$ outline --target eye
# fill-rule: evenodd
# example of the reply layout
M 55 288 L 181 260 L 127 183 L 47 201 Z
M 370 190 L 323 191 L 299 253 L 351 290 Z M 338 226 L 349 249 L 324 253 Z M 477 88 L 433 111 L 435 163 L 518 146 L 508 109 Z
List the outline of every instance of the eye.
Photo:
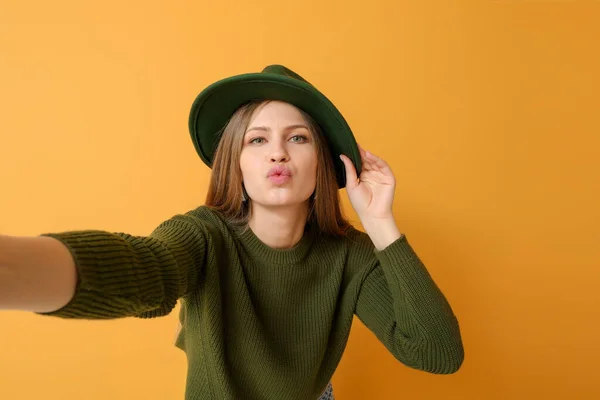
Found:
M 263 142 L 260 142 L 260 143 L 256 141 L 260 140 L 264 140 L 264 138 L 260 137 L 256 137 L 249 141 L 249 143 L 255 143 L 259 144 Z
M 296 135 L 291 138 L 292 141 L 298 143 L 302 143 L 308 141 L 308 138 L 306 136 L 302 135 Z M 295 139 L 302 139 L 300 140 L 293 140 Z

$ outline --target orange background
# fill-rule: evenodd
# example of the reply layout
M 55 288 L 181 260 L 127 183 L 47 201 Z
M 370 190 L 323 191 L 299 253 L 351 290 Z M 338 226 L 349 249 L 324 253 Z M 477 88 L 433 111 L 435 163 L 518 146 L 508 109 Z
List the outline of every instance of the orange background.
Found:
M 203 204 L 210 172 L 195 154 L 187 129 L 188 108 L 201 89 L 218 79 L 279 62 L 294 69 L 326 93 L 347 118 L 362 146 L 389 161 L 398 181 L 394 211 L 398 223 L 450 301 L 460 321 L 466 352 L 465 364 L 456 375 L 437 376 L 409 369 L 396 361 L 357 319 L 343 360 L 333 380 L 337 399 L 600 399 L 599 376 L 600 162 L 599 1 L 481 1 L 477 2 L 381 1 L 186 1 L 24 2 L 1 0 L 0 13 L 0 233 L 15 235 L 36 235 L 42 232 L 92 228 L 146 235 L 163 220 Z M 0 312 L 0 399 L 183 400 L 186 365 L 184 354 L 173 346 L 178 311 L 156 320 L 68 321 L 12 311 Z M 343 192 L 344 206 L 354 223 L 357 219 Z

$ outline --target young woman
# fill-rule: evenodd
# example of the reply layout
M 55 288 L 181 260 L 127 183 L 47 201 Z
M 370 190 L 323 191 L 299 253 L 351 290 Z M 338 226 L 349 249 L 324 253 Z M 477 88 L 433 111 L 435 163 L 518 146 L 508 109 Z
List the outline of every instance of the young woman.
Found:
M 455 373 L 461 366 L 464 354 L 458 322 L 451 307 L 396 224 L 392 213 L 395 177 L 385 161 L 359 147 L 342 115 L 324 95 L 294 72 L 282 66 L 269 66 L 261 72 L 226 78 L 204 89 L 193 104 L 189 123 L 193 142 L 201 159 L 213 169 L 206 204 L 163 222 L 147 237 L 93 230 L 50 233 L 31 238 L 0 236 L 0 307 L 33 311 L 40 314 L 65 318 L 105 319 L 127 317 L 150 318 L 168 315 L 180 300 L 181 306 L 176 344 L 188 357 L 186 399 L 306 400 L 334 398 L 330 381 L 342 357 L 355 314 L 399 361 L 412 368 L 438 374 Z M 344 187 L 365 231 L 352 227 L 342 214 L 337 191 Z

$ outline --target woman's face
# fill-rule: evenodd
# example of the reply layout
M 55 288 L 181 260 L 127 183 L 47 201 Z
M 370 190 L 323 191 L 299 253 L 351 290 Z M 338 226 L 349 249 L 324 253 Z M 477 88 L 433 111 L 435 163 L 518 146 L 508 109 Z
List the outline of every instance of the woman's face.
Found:
M 282 206 L 299 204 L 309 199 L 316 186 L 317 150 L 311 133 L 306 122 L 297 108 L 287 103 L 278 101 L 272 101 L 258 108 L 252 116 L 244 137 L 240 160 L 240 165 L 243 182 L 249 197 L 254 203 L 266 206 Z

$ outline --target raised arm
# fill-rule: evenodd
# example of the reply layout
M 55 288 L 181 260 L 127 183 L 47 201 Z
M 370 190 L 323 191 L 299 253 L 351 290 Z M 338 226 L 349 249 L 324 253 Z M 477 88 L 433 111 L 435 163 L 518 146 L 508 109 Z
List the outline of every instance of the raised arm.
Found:
M 404 235 L 382 250 L 378 250 L 369 242 L 369 237 L 361 232 L 355 251 L 355 262 L 363 262 L 364 279 L 360 287 L 356 305 L 355 314 L 376 336 L 393 355 L 397 359 L 409 367 L 437 374 L 449 374 L 458 371 L 464 359 L 464 351 L 458 322 L 447 300 L 432 278 Z
M 463 362 L 464 354 L 458 322 L 448 302 L 433 280 L 423 264 L 395 223 L 392 206 L 395 192 L 395 177 L 389 165 L 382 159 L 359 147 L 363 167 L 359 178 L 351 160 L 345 156 L 341 156 L 345 166 L 347 182 L 346 188 L 350 201 L 367 233 L 355 235 L 357 244 L 353 247 L 354 255 L 351 259 L 350 271 L 362 270 L 362 279 L 358 294 L 355 313 L 399 361 L 414 368 L 440 374 L 457 372 Z

